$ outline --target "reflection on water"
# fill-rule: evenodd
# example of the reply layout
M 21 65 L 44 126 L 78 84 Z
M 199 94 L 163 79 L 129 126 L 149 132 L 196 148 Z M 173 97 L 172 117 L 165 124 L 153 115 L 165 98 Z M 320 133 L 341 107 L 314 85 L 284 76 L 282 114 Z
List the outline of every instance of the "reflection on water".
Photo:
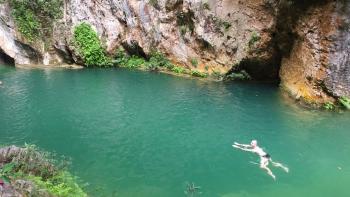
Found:
M 286 101 L 282 96 L 277 86 L 266 84 L 246 84 L 242 83 L 228 84 L 185 79 L 154 73 L 149 73 L 117 69 L 55 70 L 25 70 L 6 67 L 0 67 L 0 80 L 5 83 L 0 89 L 0 144 L 12 144 L 34 143 L 47 150 L 72 157 L 73 161 L 72 171 L 90 184 L 88 190 L 95 196 L 186 196 L 184 189 L 187 183 L 195 183 L 201 186 L 201 196 L 238 196 L 284 196 L 288 197 L 301 196 L 350 196 L 347 186 L 350 181 L 350 150 L 348 126 L 350 118 L 349 113 L 337 114 L 304 109 Z M 251 154 L 233 150 L 231 146 L 233 141 L 248 142 L 256 138 L 275 160 L 287 164 L 291 171 L 287 174 L 280 170 L 272 168 L 277 177 L 276 183 L 256 166 L 250 163 L 258 161 L 257 157 Z

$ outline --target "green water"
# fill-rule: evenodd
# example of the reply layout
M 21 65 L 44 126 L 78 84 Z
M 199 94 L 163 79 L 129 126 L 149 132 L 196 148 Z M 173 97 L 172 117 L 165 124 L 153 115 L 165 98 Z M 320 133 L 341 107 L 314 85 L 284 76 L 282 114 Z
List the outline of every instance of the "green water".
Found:
M 345 197 L 350 196 L 350 113 L 330 113 L 303 109 L 287 102 L 274 84 L 227 84 L 185 79 L 161 74 L 115 69 L 53 70 L 27 70 L 1 66 L 0 71 L 0 80 L 4 82 L 0 87 L 0 144 L 13 144 L 34 143 L 46 150 L 71 157 L 72 161 L 71 171 L 90 185 L 86 189 L 94 196 L 123 196 L 178 197 L 185 196 L 186 182 L 192 182 L 202 187 L 200 196 L 207 197 L 266 197 L 277 196 L 292 197 L 301 196 L 314 197 L 327 196 Z M 233 141 L 248 142 L 253 138 L 258 140 L 263 147 L 271 154 L 273 159 L 286 164 L 290 169 L 289 175 L 279 169 L 271 168 L 278 178 L 275 182 L 254 164 L 259 159 L 254 155 L 233 149 L 231 145 Z

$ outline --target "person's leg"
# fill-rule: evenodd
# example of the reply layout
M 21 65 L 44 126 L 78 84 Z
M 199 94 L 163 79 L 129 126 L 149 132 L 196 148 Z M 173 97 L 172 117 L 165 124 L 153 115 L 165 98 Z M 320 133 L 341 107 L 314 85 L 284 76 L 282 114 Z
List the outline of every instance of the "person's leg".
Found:
M 267 158 L 261 157 L 260 164 L 260 168 L 266 170 L 268 175 L 270 175 L 274 180 L 276 179 L 274 174 L 272 172 L 267 166 L 268 166 L 269 160 Z
M 273 162 L 271 158 L 270 160 L 273 165 L 273 166 L 282 168 L 282 169 L 288 173 L 289 171 L 289 169 L 281 164 L 282 163 L 274 162 Z

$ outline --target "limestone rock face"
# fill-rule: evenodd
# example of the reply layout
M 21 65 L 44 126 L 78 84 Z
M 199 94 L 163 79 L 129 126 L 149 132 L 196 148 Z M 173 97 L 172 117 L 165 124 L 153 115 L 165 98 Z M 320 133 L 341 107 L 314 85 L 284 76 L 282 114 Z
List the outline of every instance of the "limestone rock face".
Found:
M 151 50 L 158 50 L 165 54 L 174 64 L 203 72 L 227 74 L 241 70 L 247 71 L 254 79 L 265 80 L 281 80 L 281 85 L 294 96 L 312 102 L 320 103 L 334 100 L 337 96 L 350 96 L 349 45 L 349 18 L 350 10 L 348 1 L 314 0 L 307 1 L 294 0 L 159 0 L 64 0 L 63 13 L 62 19 L 55 22 L 49 47 L 44 47 L 46 43 L 42 40 L 32 43 L 27 42 L 16 29 L 16 25 L 11 17 L 9 6 L 5 3 L 0 4 L 0 53 L 4 53 L 13 58 L 17 64 L 40 64 L 51 65 L 63 63 L 74 63 L 81 64 L 81 59 L 72 45 L 72 34 L 74 27 L 82 22 L 90 23 L 97 32 L 106 48 L 109 55 L 113 56 L 119 47 L 123 47 L 127 52 L 147 57 Z M 199 63 L 193 66 L 193 60 Z
M 349 59 L 350 29 L 349 21 L 350 5 L 347 1 L 326 1 L 317 5 L 313 5 L 304 13 L 300 16 L 293 30 L 296 35 L 293 45 L 289 54 L 286 54 L 282 60 L 280 74 L 282 86 L 290 92 L 291 94 L 308 102 L 321 103 L 334 100 L 334 97 L 345 96 L 350 96 L 350 68 Z
M 0 53 L 4 53 L 9 57 L 14 59 L 15 63 L 20 64 L 28 64 L 37 62 L 39 58 L 37 54 L 36 54 L 34 50 L 32 50 L 30 46 L 22 43 L 17 39 L 17 33 L 14 26 L 14 23 L 11 17 L 10 10 L 7 4 L 0 4 Z

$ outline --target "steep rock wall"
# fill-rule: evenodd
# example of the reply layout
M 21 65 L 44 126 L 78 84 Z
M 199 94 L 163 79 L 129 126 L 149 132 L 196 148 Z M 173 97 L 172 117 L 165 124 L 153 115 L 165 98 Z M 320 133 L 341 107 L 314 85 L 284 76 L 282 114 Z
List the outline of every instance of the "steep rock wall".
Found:
M 295 26 L 291 30 L 295 37 L 290 53 L 287 54 L 282 58 L 280 75 L 281 79 L 281 85 L 294 96 L 303 100 L 309 103 L 322 103 L 331 101 L 340 96 L 350 96 L 350 85 L 349 44 L 350 38 L 349 19 L 350 13 L 348 1 L 324 1 L 312 6 L 304 12 L 300 14 Z
M 299 0 L 161 0 L 155 1 L 141 0 L 65 0 L 62 8 L 64 17 L 55 23 L 49 48 L 43 39 L 32 43 L 28 42 L 19 34 L 11 17 L 10 8 L 6 3 L 0 4 L 1 13 L 0 30 L 0 47 L 3 52 L 14 59 L 17 64 L 40 63 L 50 65 L 65 63 L 81 62 L 72 43 L 72 34 L 74 27 L 82 22 L 89 22 L 97 32 L 111 57 L 119 47 L 123 47 L 131 54 L 137 54 L 145 57 L 153 50 L 161 51 L 174 63 L 188 68 L 210 73 L 215 72 L 226 74 L 244 69 L 257 80 L 276 80 L 280 78 L 282 87 L 296 97 L 301 98 L 309 102 L 321 103 L 331 101 L 340 96 L 349 96 L 349 40 L 349 6 L 347 1 L 333 1 L 327 0 L 321 1 L 311 0 L 306 2 Z M 193 59 L 197 60 L 198 66 L 191 63 Z

